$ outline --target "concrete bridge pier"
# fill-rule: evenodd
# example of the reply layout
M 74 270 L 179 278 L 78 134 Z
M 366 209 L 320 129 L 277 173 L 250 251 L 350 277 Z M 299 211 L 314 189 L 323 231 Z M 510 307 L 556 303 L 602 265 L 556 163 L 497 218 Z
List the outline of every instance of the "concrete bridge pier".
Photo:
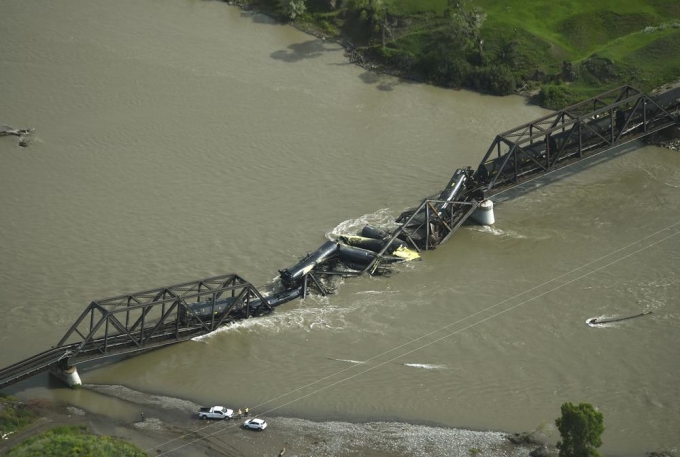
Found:
M 495 222 L 495 218 L 493 208 L 493 202 L 488 199 L 481 202 L 477 208 L 470 217 L 474 221 L 481 225 L 493 225 Z
M 76 368 L 75 366 L 60 366 L 62 365 L 50 368 L 50 373 L 54 376 L 62 381 L 72 388 L 78 388 L 82 386 L 82 383 Z

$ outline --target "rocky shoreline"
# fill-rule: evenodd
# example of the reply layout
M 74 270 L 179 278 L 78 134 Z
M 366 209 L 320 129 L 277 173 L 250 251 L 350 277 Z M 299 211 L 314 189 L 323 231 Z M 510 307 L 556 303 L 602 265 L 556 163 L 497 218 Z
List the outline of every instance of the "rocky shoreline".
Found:
M 377 457 L 437 457 L 486 455 L 499 457 L 556 456 L 556 450 L 546 445 L 547 437 L 531 434 L 513 435 L 492 431 L 477 431 L 393 422 L 352 423 L 335 421 L 319 422 L 289 417 L 264 417 L 270 425 L 265 432 L 260 433 L 242 429 L 240 420 L 208 422 L 198 420 L 194 412 L 198 406 L 185 400 L 146 394 L 118 386 L 85 386 L 90 390 L 144 413 L 129 419 L 87 412 L 82 406 L 45 404 L 40 412 L 40 418 L 28 427 L 0 442 L 0 454 L 22 441 L 57 425 L 84 425 L 93 434 L 121 438 L 137 446 L 149 455 L 214 456 L 245 457 L 256 456 L 286 456 L 344 457 L 354 456 Z

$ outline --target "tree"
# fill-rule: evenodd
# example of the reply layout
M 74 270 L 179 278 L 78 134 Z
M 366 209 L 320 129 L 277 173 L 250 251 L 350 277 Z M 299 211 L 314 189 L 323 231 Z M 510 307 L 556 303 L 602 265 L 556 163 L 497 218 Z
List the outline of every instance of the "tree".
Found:
M 577 406 L 567 401 L 561 407 L 561 417 L 556 419 L 555 423 L 561 435 L 561 440 L 557 444 L 560 457 L 601 457 L 596 448 L 602 445 L 601 436 L 605 428 L 603 422 L 603 414 L 587 403 L 581 403 Z
M 306 7 L 305 0 L 279 0 L 281 8 L 283 9 L 284 13 L 288 18 L 292 20 L 301 15 L 305 13 Z
M 381 44 L 385 48 L 386 40 L 386 33 L 393 35 L 387 24 L 387 8 L 383 0 L 347 0 L 345 4 L 348 11 L 352 11 L 358 14 L 359 21 L 366 24 L 369 28 L 371 37 L 381 32 Z
M 465 0 L 448 0 L 448 10 L 444 13 L 450 20 L 456 35 L 461 39 L 467 43 L 465 44 L 472 47 L 476 46 L 479 55 L 480 63 L 484 60 L 483 49 L 484 41 L 481 35 L 481 29 L 486 19 L 487 15 L 482 9 L 469 3 Z

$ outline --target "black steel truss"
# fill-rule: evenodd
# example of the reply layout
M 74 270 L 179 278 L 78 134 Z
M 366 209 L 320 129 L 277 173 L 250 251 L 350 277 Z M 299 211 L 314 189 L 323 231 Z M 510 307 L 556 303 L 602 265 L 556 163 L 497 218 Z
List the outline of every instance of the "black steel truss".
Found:
M 443 243 L 454 233 L 479 205 L 479 201 L 473 199 L 461 201 L 448 202 L 435 199 L 426 199 L 416 208 L 403 213 L 395 220 L 402 225 L 393 232 L 392 241 L 396 238 L 401 238 L 409 243 L 417 250 L 430 250 Z M 445 212 L 437 211 L 436 203 L 449 203 L 450 207 Z
M 248 282 L 236 274 L 230 274 L 94 301 L 90 303 L 56 346 L 48 350 L 0 370 L 0 387 L 7 386 L 53 367 L 63 368 L 91 360 L 147 350 L 182 341 L 211 332 L 225 323 L 236 319 L 250 317 L 254 309 L 258 315 L 273 310 L 269 302 Z
M 678 100 L 672 100 L 664 105 L 640 91 L 630 86 L 622 86 L 552 114 L 497 135 L 484 157 L 475 174 L 475 180 L 481 184 L 486 196 L 492 195 L 527 178 L 551 171 L 663 129 L 678 123 Z
M 59 342 L 56 347 L 67 346 L 71 347 L 67 362 L 72 365 L 83 361 L 153 348 L 173 343 L 211 332 L 225 323 L 238 318 L 250 317 L 252 301 L 258 300 L 258 305 L 271 312 L 271 307 L 255 287 L 236 274 L 228 274 L 200 280 L 94 301 L 85 309 Z M 197 303 L 211 311 L 208 316 L 195 310 Z M 215 311 L 221 303 L 222 307 L 219 313 Z

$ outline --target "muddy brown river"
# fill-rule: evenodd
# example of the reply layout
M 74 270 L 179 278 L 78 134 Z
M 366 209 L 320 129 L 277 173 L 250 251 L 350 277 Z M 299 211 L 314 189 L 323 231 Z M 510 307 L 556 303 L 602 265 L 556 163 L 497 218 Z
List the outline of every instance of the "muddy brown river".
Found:
M 66 0 L 62 2 L 0 0 L 0 124 L 36 128 L 29 148 L 18 148 L 14 136 L 0 139 L 0 367 L 54 346 L 89 301 L 235 271 L 258 287 L 273 283 L 279 269 L 291 266 L 334 234 L 355 230 L 365 223 L 381 224 L 445 186 L 456 167 L 477 166 L 496 134 L 546 113 L 519 97 L 497 97 L 440 89 L 371 73 L 349 63 L 340 46 L 220 2 L 177 0 Z M 208 404 L 248 405 L 283 416 L 350 421 L 389 420 L 486 430 L 521 431 L 552 428 L 562 402 L 589 402 L 605 415 L 604 453 L 636 457 L 649 450 L 677 450 L 680 443 L 680 307 L 680 154 L 637 144 L 497 200 L 495 227 L 466 226 L 420 262 L 401 266 L 392 276 L 344 280 L 335 295 L 290 302 L 268 317 L 248 320 L 200 339 L 114 363 L 80 368 L 85 384 L 112 385 Z M 99 397 L 49 385 L 45 374 L 12 387 L 12 394 L 65 399 L 91 411 L 101 409 Z M 594 328 L 584 324 L 589 317 L 633 315 L 647 311 L 651 315 Z

